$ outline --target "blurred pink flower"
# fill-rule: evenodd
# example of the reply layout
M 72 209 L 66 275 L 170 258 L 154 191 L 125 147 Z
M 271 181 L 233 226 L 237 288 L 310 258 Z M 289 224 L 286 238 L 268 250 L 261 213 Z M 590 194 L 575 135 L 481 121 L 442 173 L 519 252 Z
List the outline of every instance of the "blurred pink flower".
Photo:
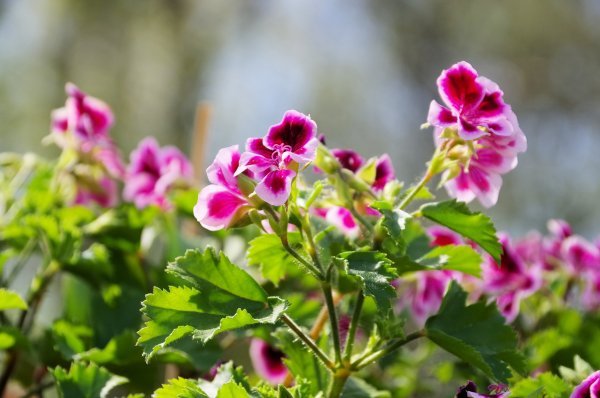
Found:
M 258 375 L 267 381 L 273 384 L 279 384 L 283 383 L 289 372 L 283 362 L 285 357 L 284 353 L 262 340 L 257 338 L 253 338 L 250 344 L 250 356 L 254 369 Z
M 106 103 L 98 99 L 87 95 L 72 83 L 67 83 L 65 89 L 68 96 L 64 107 L 56 110 L 52 112 L 52 132 L 58 135 L 57 140 L 59 146 L 66 141 L 61 136 L 70 131 L 78 143 L 84 147 L 84 150 L 89 150 L 89 147 L 104 141 L 109 140 L 108 131 L 115 121 L 112 112 Z
M 192 167 L 188 159 L 177 148 L 170 146 L 160 147 L 155 139 L 151 137 L 147 137 L 140 142 L 137 148 L 130 154 L 130 163 L 127 170 L 123 196 L 125 200 L 133 202 L 139 209 L 152 205 L 158 206 L 166 210 L 170 208 L 171 204 L 168 199 L 168 195 L 173 188 L 180 184 L 188 185 L 192 183 Z
M 339 206 L 332 206 L 325 208 L 315 208 L 313 213 L 323 218 L 330 224 L 334 226 L 344 235 L 350 239 L 356 239 L 360 233 L 360 228 L 349 209 Z
M 513 247 L 507 235 L 501 233 L 499 237 L 503 247 L 503 253 L 499 264 L 489 255 L 484 255 L 484 261 L 482 265 L 483 293 L 491 297 L 495 297 L 500 311 L 510 323 L 518 316 L 521 299 L 529 296 L 538 290 L 542 284 L 541 266 L 538 264 L 527 264 L 518 254 Z
M 74 204 L 79 205 L 89 205 L 93 203 L 105 208 L 114 207 L 118 202 L 118 189 L 116 181 L 107 176 L 103 176 L 92 184 L 87 184 L 79 183 L 76 188 L 76 195 L 74 200 Z
M 364 163 L 364 160 L 361 155 L 357 152 L 351 149 L 332 149 L 331 152 L 335 158 L 339 161 L 342 167 L 356 173 Z
M 477 392 L 477 386 L 472 381 L 468 381 L 466 385 L 460 387 L 455 397 L 456 398 L 507 398 L 510 394 L 506 385 L 492 385 L 488 387 L 490 394 L 481 394 Z

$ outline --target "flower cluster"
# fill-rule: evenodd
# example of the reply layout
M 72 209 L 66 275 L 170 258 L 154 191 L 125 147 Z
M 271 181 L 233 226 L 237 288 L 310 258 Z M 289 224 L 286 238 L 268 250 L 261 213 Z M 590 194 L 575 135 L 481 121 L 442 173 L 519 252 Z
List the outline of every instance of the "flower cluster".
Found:
M 63 151 L 66 164 L 62 164 L 66 180 L 74 180 L 75 192 L 73 204 L 89 204 L 94 203 L 102 207 L 113 207 L 119 200 L 119 182 L 124 182 L 123 198 L 141 208 L 151 205 L 158 206 L 165 210 L 171 207 L 166 194 L 178 185 L 189 186 L 192 182 L 192 168 L 188 159 L 177 149 L 173 147 L 160 148 L 154 138 L 147 138 L 140 142 L 139 147 L 131 153 L 131 163 L 126 167 L 116 146 L 109 135 L 114 122 L 114 116 L 109 106 L 99 99 L 89 96 L 72 83 L 67 83 L 66 88 L 67 98 L 65 106 L 52 112 L 51 133 L 50 137 Z
M 317 127 L 310 117 L 291 109 L 285 113 L 281 122 L 270 127 L 266 135 L 262 138 L 255 137 L 248 139 L 245 152 L 240 154 L 237 146 L 221 149 L 207 171 L 208 179 L 211 184 L 202 189 L 199 195 L 197 204 L 194 209 L 194 214 L 203 227 L 210 230 L 216 230 L 231 226 L 240 220 L 251 207 L 260 207 L 260 203 L 252 197 L 256 196 L 263 202 L 272 206 L 279 206 L 286 203 L 291 193 L 292 184 L 300 168 L 314 160 L 316 148 L 319 144 L 316 133 Z
M 435 101 L 431 102 L 427 122 L 434 127 L 434 137 L 440 153 L 444 158 L 442 169 L 445 170 L 443 180 L 449 195 L 465 202 L 469 202 L 476 198 L 486 207 L 492 206 L 497 202 L 503 175 L 516 167 L 518 153 L 525 152 L 527 144 L 526 139 L 510 106 L 504 102 L 503 93 L 497 84 L 481 75 L 469 64 L 463 61 L 442 72 L 437 81 L 440 96 L 446 106 L 441 105 Z

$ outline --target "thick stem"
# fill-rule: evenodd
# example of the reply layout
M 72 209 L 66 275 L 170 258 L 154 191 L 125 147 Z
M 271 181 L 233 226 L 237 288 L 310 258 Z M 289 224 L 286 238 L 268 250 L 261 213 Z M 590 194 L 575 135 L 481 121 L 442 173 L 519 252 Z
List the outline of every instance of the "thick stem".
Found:
M 339 369 L 336 373 L 332 381 L 329 391 L 328 398 L 336 398 L 340 397 L 344 387 L 347 380 L 351 373 L 346 369 Z
M 420 330 L 420 331 L 412 333 L 408 335 L 403 339 L 398 340 L 390 344 L 386 347 L 380 350 L 373 353 L 369 353 L 366 355 L 360 358 L 350 366 L 354 370 L 359 370 L 373 362 L 389 354 L 412 341 L 421 337 L 425 336 L 425 330 Z
M 312 339 L 303 332 L 299 325 L 297 325 L 286 313 L 281 318 L 292 331 L 305 343 L 308 348 L 312 350 L 315 355 L 324 363 L 327 368 L 332 369 L 336 368 L 334 364 L 328 357 L 316 344 Z
M 343 360 L 349 362 L 351 358 L 354 344 L 355 337 L 365 297 L 362 289 L 358 294 L 356 302 L 354 308 L 354 310 L 346 340 L 346 344 L 344 350 Z
M 335 356 L 335 360 L 336 364 L 341 364 L 341 347 L 339 331 L 339 325 L 337 317 L 336 309 L 333 298 L 331 286 L 328 282 L 324 282 L 322 285 L 323 292 L 324 294 L 329 316 L 334 347 Z

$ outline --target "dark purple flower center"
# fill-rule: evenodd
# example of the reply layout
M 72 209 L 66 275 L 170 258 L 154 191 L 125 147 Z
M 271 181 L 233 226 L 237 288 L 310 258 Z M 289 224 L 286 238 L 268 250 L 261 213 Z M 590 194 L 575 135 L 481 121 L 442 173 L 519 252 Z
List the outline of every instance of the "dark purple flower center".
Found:
M 285 358 L 285 354 L 281 351 L 269 345 L 265 345 L 262 353 L 269 369 L 273 371 L 283 371 L 286 369 L 283 363 L 283 358 Z

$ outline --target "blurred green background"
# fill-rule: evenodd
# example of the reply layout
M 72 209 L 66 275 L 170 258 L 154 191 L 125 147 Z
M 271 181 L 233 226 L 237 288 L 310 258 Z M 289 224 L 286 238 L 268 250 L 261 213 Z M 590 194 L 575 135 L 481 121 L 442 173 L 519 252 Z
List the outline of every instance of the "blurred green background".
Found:
M 547 217 L 565 218 L 588 237 L 600 232 L 600 183 L 597 172 L 600 165 L 600 0 L 469 1 L 465 0 L 329 0 L 237 0 L 227 1 L 173 0 L 117 1 L 95 0 L 0 0 L 0 151 L 36 151 L 52 157 L 57 151 L 40 144 L 49 129 L 49 111 L 64 104 L 64 83 L 69 80 L 112 106 L 118 120 L 112 134 L 126 155 L 146 134 L 156 136 L 162 144 L 174 143 L 184 149 L 190 147 L 195 108 L 198 101 L 209 101 L 214 108 L 205 160 L 209 161 L 221 146 L 243 143 L 248 136 L 264 134 L 268 126 L 279 121 L 284 111 L 293 108 L 312 115 L 332 146 L 355 147 L 367 156 L 387 152 L 393 157 L 398 177 L 410 181 L 417 178 L 433 149 L 431 131 L 419 131 L 431 100 L 437 97 L 435 81 L 441 70 L 459 60 L 469 60 L 480 73 L 500 83 L 529 140 L 529 151 L 520 157 L 520 167 L 505 177 L 499 203 L 491 212 L 499 228 L 518 233 L 544 226 Z

